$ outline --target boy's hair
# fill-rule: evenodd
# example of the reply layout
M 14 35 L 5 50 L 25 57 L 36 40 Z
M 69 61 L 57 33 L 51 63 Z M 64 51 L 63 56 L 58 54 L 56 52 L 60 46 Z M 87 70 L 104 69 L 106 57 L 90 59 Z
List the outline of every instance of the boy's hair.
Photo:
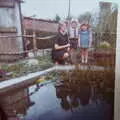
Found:
M 76 24 L 78 23 L 76 21 L 72 21 L 71 24 L 75 23 Z
M 71 22 L 71 24 L 76 23 L 74 24 L 78 25 L 78 21 L 76 19 L 72 19 Z

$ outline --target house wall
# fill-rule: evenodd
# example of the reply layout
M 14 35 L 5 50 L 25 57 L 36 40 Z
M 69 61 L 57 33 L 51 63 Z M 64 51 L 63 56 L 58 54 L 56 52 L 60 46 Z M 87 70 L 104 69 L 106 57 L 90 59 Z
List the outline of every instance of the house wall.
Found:
M 22 25 L 21 27 L 22 21 L 21 22 L 21 17 L 20 13 L 21 15 L 20 6 L 19 2 L 16 1 L 15 4 L 15 18 L 16 18 L 15 22 L 16 20 L 15 25 L 17 29 L 17 33 L 18 35 L 22 35 L 22 27 L 21 29 Z M 18 49 L 19 51 L 23 51 L 23 42 L 22 37 L 19 37 L 17 40 Z
M 0 36 L 11 36 L 22 35 L 21 21 L 21 17 L 20 2 L 19 2 L 16 0 L 11 0 L 9 3 L 8 0 L 4 0 L 6 1 L 4 2 L 0 2 Z M 12 37 L 6 38 L 0 37 L 0 60 L 9 59 L 15 59 L 14 56 L 8 55 L 3 55 L 3 53 L 11 53 L 23 51 L 23 42 L 22 37 L 16 37 L 18 38 Z M 4 3 L 4 5 L 2 4 Z

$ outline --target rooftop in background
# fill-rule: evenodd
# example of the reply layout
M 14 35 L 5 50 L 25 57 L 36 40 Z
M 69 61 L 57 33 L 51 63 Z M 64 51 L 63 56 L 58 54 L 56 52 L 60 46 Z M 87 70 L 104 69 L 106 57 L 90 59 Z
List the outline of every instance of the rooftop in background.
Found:
M 57 23 L 57 21 L 48 19 L 49 20 L 45 19 L 41 19 L 29 17 L 23 17 L 26 19 L 33 20 L 33 19 L 37 21 L 42 21 L 52 23 Z
M 1 0 L 0 2 L 14 2 L 12 1 L 24 2 L 24 0 Z
M 22 0 L 0 0 L 0 7 L 15 7 L 15 2 L 21 3 L 25 2 Z
M 56 33 L 58 28 L 58 24 L 57 21 L 43 19 L 39 19 L 28 17 L 24 17 L 23 22 L 24 28 L 28 30 L 33 30 L 35 27 L 35 30 L 41 32 L 45 32 Z

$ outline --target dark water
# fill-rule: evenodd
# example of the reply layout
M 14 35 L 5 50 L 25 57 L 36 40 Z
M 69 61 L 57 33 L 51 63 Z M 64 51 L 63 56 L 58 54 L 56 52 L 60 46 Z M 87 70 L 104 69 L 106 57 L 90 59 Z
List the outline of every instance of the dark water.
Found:
M 100 95 L 96 94 L 95 95 L 94 89 L 93 89 L 88 85 L 84 85 L 80 86 L 79 84 L 73 84 L 70 88 L 69 85 L 71 84 L 62 82 L 56 85 L 56 83 L 50 83 L 46 85 L 41 87 L 36 91 L 36 85 L 30 86 L 27 88 L 20 90 L 16 93 L 9 95 L 5 96 L 1 101 L 2 107 L 11 120 L 17 120 L 14 118 L 22 118 L 19 120 L 112 120 L 112 104 L 108 103 L 102 98 L 98 97 Z

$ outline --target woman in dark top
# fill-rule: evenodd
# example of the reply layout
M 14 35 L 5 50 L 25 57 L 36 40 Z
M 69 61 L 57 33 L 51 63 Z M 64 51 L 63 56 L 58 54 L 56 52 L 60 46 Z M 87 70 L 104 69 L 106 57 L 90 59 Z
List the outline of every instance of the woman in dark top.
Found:
M 69 49 L 70 45 L 68 39 L 67 31 L 67 27 L 65 23 L 61 23 L 63 24 L 59 24 L 57 37 L 55 41 L 53 50 L 52 51 L 52 57 L 56 65 L 57 64 L 64 64 L 66 59 L 69 57 Z

